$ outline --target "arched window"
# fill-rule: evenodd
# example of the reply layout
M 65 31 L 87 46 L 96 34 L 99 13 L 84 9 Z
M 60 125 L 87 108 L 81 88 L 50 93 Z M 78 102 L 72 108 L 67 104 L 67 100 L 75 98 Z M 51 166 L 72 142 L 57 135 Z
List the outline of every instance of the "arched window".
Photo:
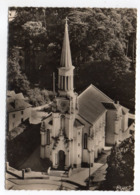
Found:
M 87 133 L 85 133 L 84 136 L 84 149 L 87 149 Z
M 47 145 L 50 145 L 50 130 L 48 128 L 47 132 L 46 136 L 48 137 L 46 137 Z

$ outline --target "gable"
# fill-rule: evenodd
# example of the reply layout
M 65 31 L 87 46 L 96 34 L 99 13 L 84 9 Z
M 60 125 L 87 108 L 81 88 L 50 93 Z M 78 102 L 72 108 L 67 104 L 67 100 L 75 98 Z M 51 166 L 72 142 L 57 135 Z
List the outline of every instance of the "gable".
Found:
M 112 99 L 111 99 L 98 89 L 93 85 L 90 85 L 84 92 L 80 94 L 78 98 L 79 108 L 79 115 L 86 119 L 88 122 L 92 123 L 97 120 L 97 119 L 100 115 L 106 111 L 106 109 L 102 102 L 107 103 L 114 103 Z

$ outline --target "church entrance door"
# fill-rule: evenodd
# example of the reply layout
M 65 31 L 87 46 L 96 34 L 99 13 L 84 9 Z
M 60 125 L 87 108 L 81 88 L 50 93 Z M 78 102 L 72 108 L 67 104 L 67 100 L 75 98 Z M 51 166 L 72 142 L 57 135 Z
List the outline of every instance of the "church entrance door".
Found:
M 65 162 L 65 154 L 63 150 L 60 150 L 59 153 L 59 164 L 58 169 L 63 170 L 64 170 Z

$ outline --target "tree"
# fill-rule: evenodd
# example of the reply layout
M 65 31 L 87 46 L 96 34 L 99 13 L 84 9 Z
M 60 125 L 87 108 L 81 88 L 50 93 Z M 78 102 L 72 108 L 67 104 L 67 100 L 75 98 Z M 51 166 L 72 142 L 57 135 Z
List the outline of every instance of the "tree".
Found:
M 72 27 L 72 33 L 75 39 L 73 43 L 72 41 L 73 47 L 74 55 L 79 56 L 79 60 L 78 64 L 82 64 L 86 63 L 90 61 L 94 62 L 95 61 L 101 61 L 108 60 L 112 62 L 112 66 L 114 66 L 114 71 L 118 72 L 125 71 L 129 67 L 130 61 L 129 57 L 125 55 L 126 46 L 126 42 L 129 36 L 135 29 L 135 25 L 131 25 L 132 16 L 128 16 L 131 14 L 136 15 L 135 11 L 130 9 L 129 14 L 127 9 L 116 9 L 101 9 L 95 8 L 97 9 L 72 9 L 69 14 L 70 24 Z M 127 12 L 127 17 L 123 15 Z M 127 19 L 131 17 L 131 20 Z
M 46 90 L 41 90 L 38 88 L 33 88 L 35 89 L 31 89 L 28 91 L 28 95 L 30 103 L 34 106 L 38 106 L 43 105 L 49 102 L 50 101 L 48 91 Z
M 135 138 L 131 137 L 122 142 L 119 146 L 116 145 L 112 148 L 111 153 L 107 160 L 108 167 L 107 169 L 106 180 L 104 184 L 105 188 L 108 190 L 116 190 L 117 188 L 117 186 L 126 187 L 126 189 L 131 190 L 133 189 L 134 171 L 134 139 Z
M 136 9 L 130 9 L 88 8 L 30 8 L 32 7 L 18 8 L 13 8 L 9 8 L 16 10 L 16 14 L 15 19 L 9 22 L 9 50 L 15 46 L 22 47 L 23 51 L 25 51 L 25 69 L 25 73 L 33 87 L 36 83 L 41 89 L 46 88 L 52 91 L 52 72 L 56 72 L 56 71 L 60 64 L 61 51 L 64 31 L 65 17 L 67 16 L 69 20 L 68 23 L 72 56 L 72 62 L 75 67 L 75 87 L 77 92 L 79 93 L 86 88 L 89 84 L 93 83 L 113 99 L 116 99 L 115 94 L 118 94 L 119 100 L 123 103 L 127 102 L 135 96 L 135 92 L 128 96 L 126 94 L 134 90 L 134 82 L 131 85 L 131 90 L 127 86 L 127 91 L 125 94 L 119 87 L 119 89 L 115 87 L 119 85 L 127 85 L 128 81 L 124 79 L 124 77 L 134 81 L 135 78 L 134 67 L 132 70 L 132 62 L 135 68 L 136 32 Z M 132 110 L 134 110 L 134 103 L 132 106 Z M 116 89 L 120 90 L 119 93 Z
M 131 35 L 136 29 L 136 9 L 109 9 L 105 8 L 103 9 L 97 8 L 91 9 L 93 8 L 67 8 L 63 9 L 57 8 L 16 8 L 17 15 L 14 21 L 9 24 L 10 32 L 12 31 L 10 40 L 14 40 L 14 44 L 24 46 L 25 40 L 24 42 L 25 36 L 29 43 L 28 44 L 30 48 L 34 45 L 38 46 L 42 46 L 42 50 L 46 50 L 46 54 L 49 58 L 45 57 L 50 60 L 47 62 L 57 66 L 60 58 L 61 49 L 64 27 L 64 20 L 67 15 L 69 19 L 69 32 L 71 39 L 71 43 L 73 62 L 78 68 L 88 62 L 91 62 L 108 60 L 112 62 L 112 66 L 114 66 L 114 71 L 118 72 L 126 70 L 131 62 L 128 55 L 126 51 L 129 46 L 128 40 Z M 49 45 L 51 44 L 56 45 L 53 48 L 53 52 L 50 53 Z
M 30 84 L 26 76 L 26 75 L 21 72 L 20 67 L 18 62 L 18 58 L 16 50 L 13 49 L 10 56 L 9 55 L 8 62 L 8 75 L 7 73 L 8 79 L 7 78 L 8 82 L 8 88 L 9 90 L 13 90 L 17 93 L 22 92 L 23 94 L 27 94 L 28 89 L 29 91 L 30 85 Z

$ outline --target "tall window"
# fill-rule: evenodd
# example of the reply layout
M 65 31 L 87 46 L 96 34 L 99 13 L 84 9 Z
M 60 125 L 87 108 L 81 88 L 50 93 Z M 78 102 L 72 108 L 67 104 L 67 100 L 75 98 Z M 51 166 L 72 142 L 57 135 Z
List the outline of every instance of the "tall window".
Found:
M 67 83 L 66 81 L 67 85 L 67 90 L 69 90 L 69 82 L 68 84 L 69 80 L 69 77 L 67 75 L 66 79 L 67 77 Z
M 63 85 L 64 79 L 63 81 L 63 76 L 60 76 L 60 89 L 63 89 Z
M 60 76 L 59 88 L 62 89 L 62 77 Z
M 63 85 L 62 89 L 65 90 L 65 76 L 61 76 L 63 77 Z
M 48 128 L 47 133 L 47 145 L 50 145 L 50 130 Z
M 55 157 L 55 165 L 59 164 L 58 163 L 58 154 L 56 152 Z
M 84 149 L 87 149 L 87 133 L 85 133 L 84 136 Z
M 65 116 L 63 115 L 61 115 L 61 129 L 64 130 L 65 126 Z

